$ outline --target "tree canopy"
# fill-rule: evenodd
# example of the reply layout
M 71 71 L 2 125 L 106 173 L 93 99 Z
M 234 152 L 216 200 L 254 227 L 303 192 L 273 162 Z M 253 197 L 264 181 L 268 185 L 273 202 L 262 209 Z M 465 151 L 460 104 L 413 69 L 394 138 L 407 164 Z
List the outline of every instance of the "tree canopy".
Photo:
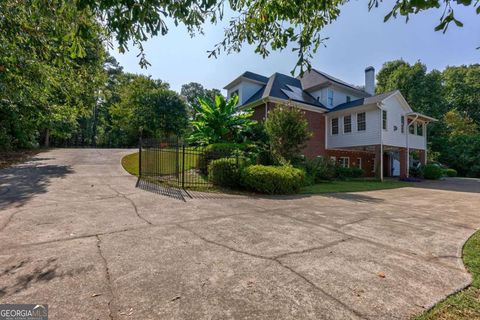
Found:
M 105 27 L 108 34 L 118 42 L 120 52 L 128 51 L 128 44 L 132 43 L 139 48 L 140 65 L 145 66 L 149 64 L 145 56 L 142 43 L 150 37 L 167 34 L 169 25 L 184 25 L 191 34 L 203 33 L 203 27 L 206 22 L 216 23 L 224 18 L 224 10 L 227 5 L 234 13 L 234 17 L 229 21 L 222 40 L 209 52 L 209 56 L 216 56 L 222 52 L 239 52 L 244 44 L 253 45 L 256 53 L 266 57 L 273 50 L 281 50 L 292 44 L 292 50 L 298 53 L 297 65 L 300 69 L 300 73 L 309 68 L 312 55 L 326 40 L 320 34 L 324 27 L 334 22 L 340 14 L 341 8 L 350 0 L 338 0 L 322 1 L 314 0 L 294 1 L 272 0 L 140 0 L 78 0 L 74 2 L 66 0 L 28 0 L 33 6 L 47 8 L 61 6 L 69 16 L 89 17 L 94 16 L 100 20 Z M 455 15 L 455 5 L 469 6 L 480 15 L 480 2 L 475 0 L 396 0 L 385 17 L 385 21 L 398 16 L 406 17 L 407 22 L 411 15 L 432 9 L 443 8 L 443 13 L 435 30 L 445 32 L 452 23 L 461 28 L 463 24 Z M 82 19 L 72 21 L 68 35 L 72 41 L 70 49 L 73 56 L 82 56 L 82 42 L 90 39 L 89 29 Z M 383 4 L 381 0 L 369 0 L 367 9 L 371 10 Z

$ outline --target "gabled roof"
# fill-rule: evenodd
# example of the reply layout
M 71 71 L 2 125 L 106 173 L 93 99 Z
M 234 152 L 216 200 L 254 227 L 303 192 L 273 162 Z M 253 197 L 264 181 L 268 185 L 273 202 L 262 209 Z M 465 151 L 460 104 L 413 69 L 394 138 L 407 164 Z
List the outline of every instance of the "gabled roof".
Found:
M 302 84 L 302 88 L 305 90 L 315 90 L 316 88 L 320 88 L 331 84 L 335 84 L 346 89 L 353 91 L 358 94 L 366 97 L 371 96 L 359 87 L 358 87 L 343 81 L 324 72 L 315 69 L 311 69 L 311 71 L 306 72 L 303 76 L 299 78 Z
M 329 112 L 333 112 L 347 109 L 364 105 L 369 105 L 378 103 L 395 94 L 400 93 L 398 90 L 388 92 L 369 97 L 355 100 L 338 105 L 334 108 L 329 111 Z
M 268 80 L 265 85 L 265 86 L 260 89 L 242 105 L 246 105 L 262 99 L 270 97 L 302 103 L 328 110 L 324 105 L 313 97 L 310 93 L 303 91 L 300 80 L 280 73 L 274 73 Z
M 243 79 L 247 79 L 261 84 L 265 84 L 267 83 L 269 78 L 249 71 L 246 71 L 238 77 L 236 78 L 224 87 L 224 89 L 227 89 L 238 83 Z

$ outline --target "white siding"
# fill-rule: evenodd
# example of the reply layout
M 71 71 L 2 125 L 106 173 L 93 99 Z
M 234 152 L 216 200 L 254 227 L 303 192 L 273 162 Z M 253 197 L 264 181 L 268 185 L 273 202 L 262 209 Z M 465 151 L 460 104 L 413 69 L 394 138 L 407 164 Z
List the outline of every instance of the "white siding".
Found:
M 260 84 L 246 80 L 241 82 L 237 85 L 231 88 L 227 91 L 227 97 L 230 98 L 231 94 L 237 90 L 238 90 L 239 94 L 239 104 L 243 104 L 259 90 L 262 86 Z
M 333 107 L 334 107 L 340 104 L 347 102 L 347 96 L 350 96 L 351 100 L 352 101 L 360 98 L 360 97 L 352 95 L 351 93 L 342 91 L 334 87 L 327 87 L 310 93 L 316 98 L 318 97 L 319 101 L 329 108 L 331 108 L 332 107 L 328 105 L 328 97 L 327 92 L 330 88 L 334 92 L 333 99 Z
M 384 101 L 382 109 L 387 111 L 387 130 L 383 130 L 383 143 L 386 145 L 398 147 L 406 147 L 406 135 L 408 131 L 407 126 L 407 118 L 406 113 L 410 110 L 406 110 L 400 103 L 396 96 L 392 96 Z M 426 137 L 425 133 L 426 129 L 424 126 L 424 136 L 418 136 L 415 134 L 409 134 L 409 148 L 426 149 Z M 401 116 L 405 116 L 405 128 L 404 133 L 401 132 Z
M 345 147 L 364 146 L 380 144 L 380 126 L 379 109 L 375 106 L 369 106 L 371 107 L 354 108 L 327 114 L 327 148 L 332 149 Z M 362 112 L 366 112 L 366 131 L 357 131 L 357 114 Z M 343 133 L 343 117 L 351 114 L 352 120 L 352 133 Z M 331 135 L 331 118 L 339 118 L 339 133 L 336 135 Z

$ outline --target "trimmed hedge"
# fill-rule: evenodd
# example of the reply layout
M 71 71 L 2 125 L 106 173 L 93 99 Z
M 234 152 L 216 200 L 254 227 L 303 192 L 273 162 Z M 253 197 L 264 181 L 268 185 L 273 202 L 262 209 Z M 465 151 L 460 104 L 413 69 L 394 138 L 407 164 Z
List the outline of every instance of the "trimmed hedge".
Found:
M 230 143 L 214 143 L 216 144 L 211 144 L 205 147 L 203 151 L 202 155 L 199 160 L 199 168 L 202 174 L 208 174 L 208 167 L 211 161 L 216 160 L 221 158 L 230 157 L 238 150 L 243 150 L 246 146 L 242 144 Z
M 452 177 L 456 177 L 458 173 L 457 172 L 455 169 L 448 168 L 443 171 L 445 176 Z
M 424 166 L 423 167 L 423 177 L 426 179 L 436 180 L 440 179 L 443 175 L 443 171 L 441 167 L 439 165 L 435 164 L 428 164 Z
M 337 166 L 335 169 L 336 177 L 341 180 L 344 180 L 350 178 L 359 178 L 363 176 L 364 175 L 364 171 L 360 168 L 356 167 L 343 167 Z
M 244 186 L 248 189 L 255 192 L 270 194 L 289 194 L 298 192 L 304 184 L 305 174 L 303 170 L 289 166 L 273 166 L 253 165 L 248 167 L 243 171 L 242 178 Z
M 215 160 L 211 161 L 208 167 L 208 180 L 215 185 L 223 187 L 231 188 L 235 187 L 239 185 L 240 177 L 240 171 L 237 159 L 231 158 L 222 158 Z

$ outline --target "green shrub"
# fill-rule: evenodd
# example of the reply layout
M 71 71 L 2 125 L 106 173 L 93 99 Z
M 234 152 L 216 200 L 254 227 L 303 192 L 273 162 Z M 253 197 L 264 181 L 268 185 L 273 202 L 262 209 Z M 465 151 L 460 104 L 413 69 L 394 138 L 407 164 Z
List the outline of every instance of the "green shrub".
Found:
M 302 165 L 305 169 L 306 174 L 308 183 L 312 184 L 313 183 L 317 183 L 323 180 L 334 180 L 336 173 L 335 169 L 335 165 L 328 159 L 323 158 L 319 157 L 320 158 L 310 159 L 306 158 Z
M 435 180 L 440 179 L 443 175 L 442 169 L 439 165 L 435 164 L 428 164 L 422 167 L 423 174 L 423 177 L 426 179 L 430 179 Z
M 211 144 L 205 147 L 199 160 L 199 168 L 202 174 L 208 174 L 208 167 L 211 161 L 227 157 L 234 157 L 239 151 L 244 149 L 245 145 L 241 144 L 231 143 L 214 143 L 216 144 Z
M 274 194 L 289 194 L 298 192 L 304 184 L 305 174 L 303 170 L 289 166 L 273 166 L 253 165 L 246 168 L 243 172 L 242 180 L 245 187 L 250 190 L 261 193 Z
M 265 131 L 267 135 L 270 146 L 271 152 L 277 163 L 292 162 L 300 155 L 301 151 L 312 134 L 307 121 L 304 111 L 292 105 L 277 105 L 274 109 L 269 112 L 265 124 Z
M 448 168 L 443 171 L 444 175 L 450 177 L 456 177 L 457 175 L 457 171 L 454 169 Z
M 343 180 L 351 178 L 357 178 L 361 177 L 365 174 L 364 173 L 363 169 L 356 167 L 345 167 L 337 166 L 335 169 L 335 174 L 337 179 Z
M 238 160 L 234 158 L 222 158 L 215 160 L 211 161 L 208 167 L 208 180 L 215 185 L 223 187 L 233 188 L 239 185 L 240 177 L 240 171 L 239 167 Z
M 409 172 L 409 176 L 411 177 L 415 177 L 419 178 L 423 177 L 423 172 L 422 167 L 410 167 Z

